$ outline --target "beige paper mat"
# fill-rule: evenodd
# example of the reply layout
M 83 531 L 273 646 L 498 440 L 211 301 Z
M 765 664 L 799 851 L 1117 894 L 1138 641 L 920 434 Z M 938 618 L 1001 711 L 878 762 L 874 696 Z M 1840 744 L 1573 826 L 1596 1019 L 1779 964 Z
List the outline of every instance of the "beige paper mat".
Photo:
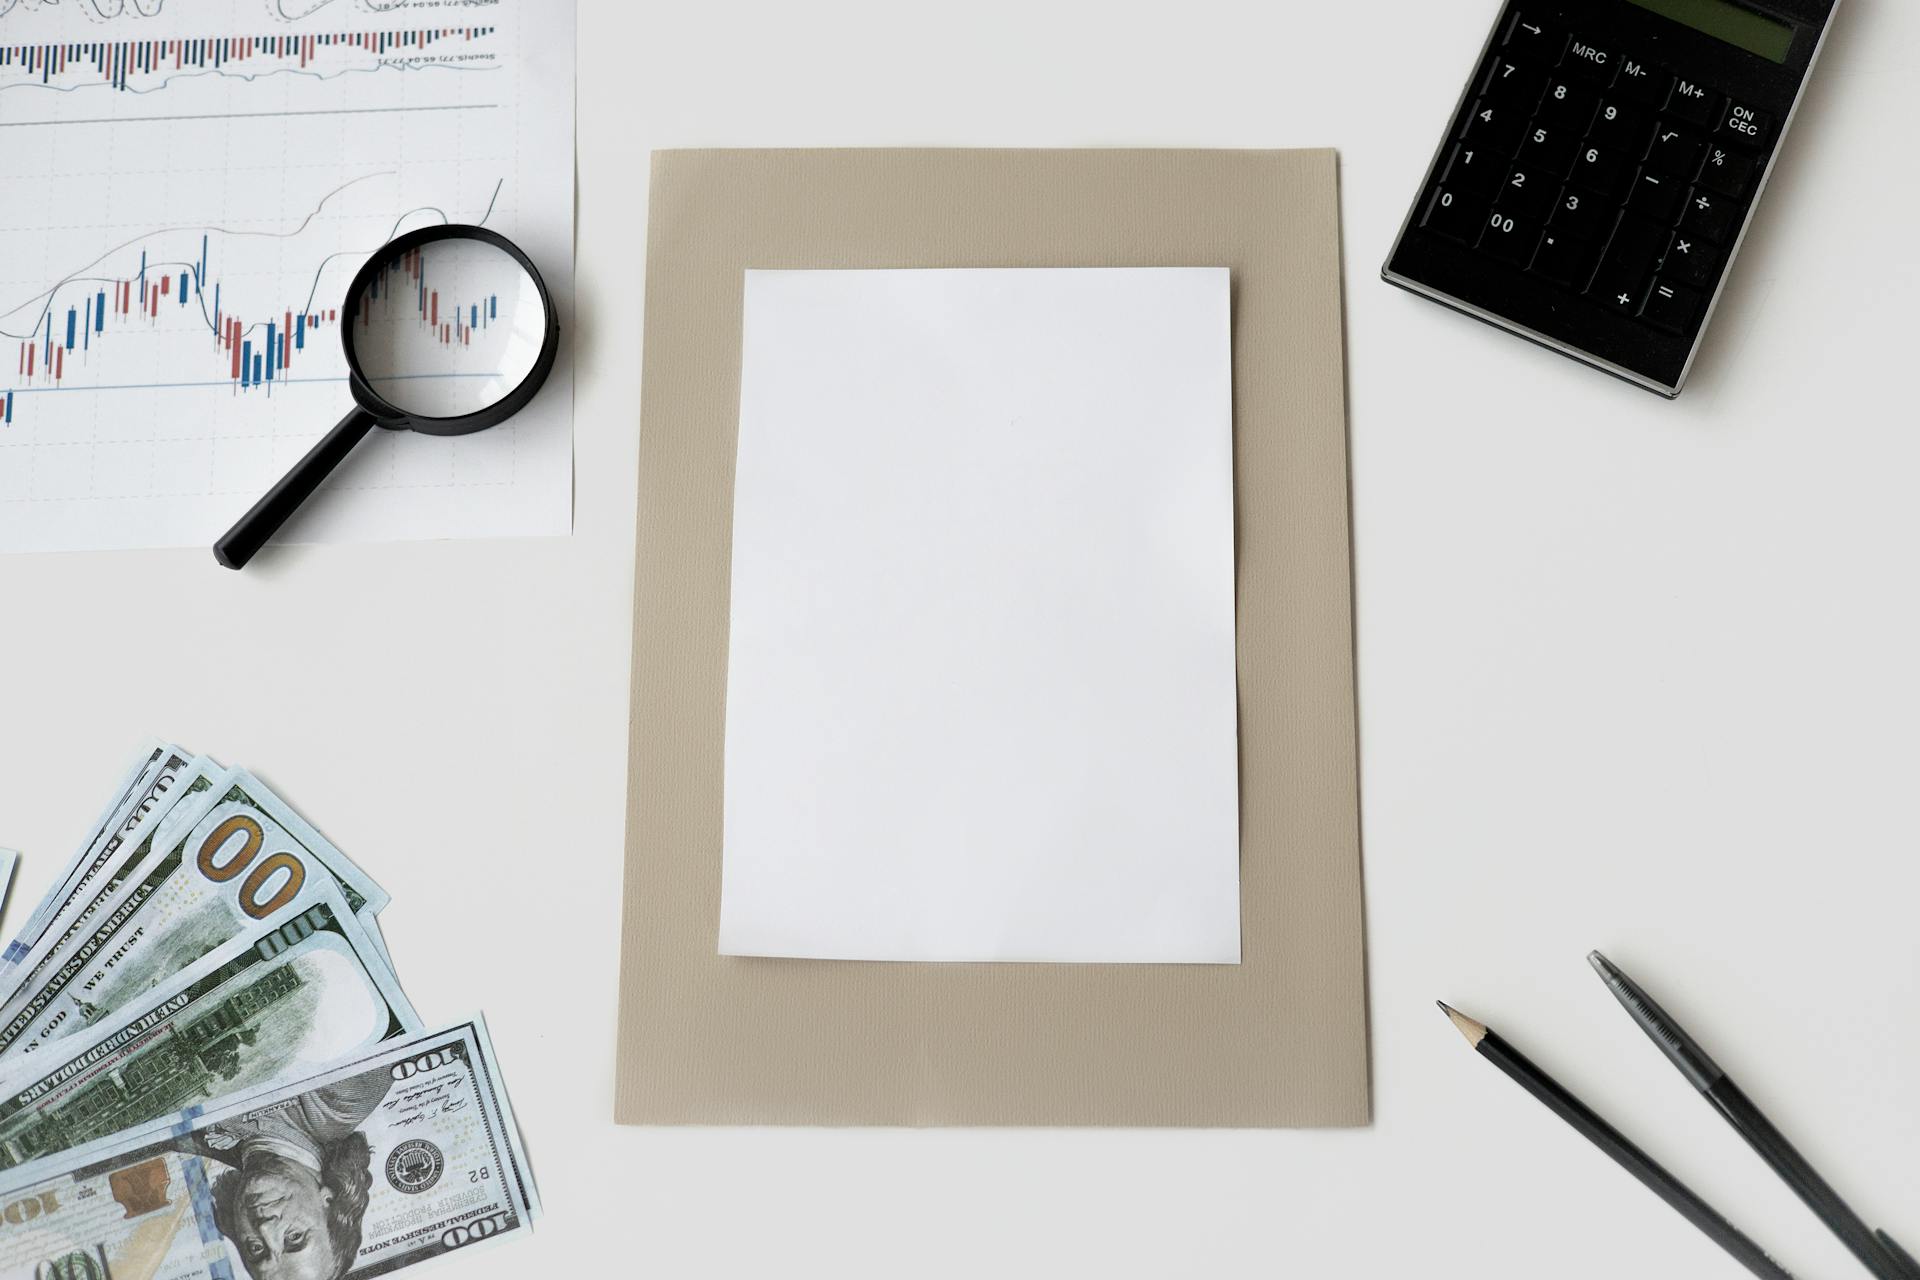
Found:
M 654 156 L 650 213 L 616 1118 L 625 1124 L 1352 1126 L 1368 1120 L 1368 1060 L 1357 792 L 1337 170 L 1332 151 L 672 151 Z M 742 272 L 748 268 L 1228 265 L 1233 278 L 1244 963 L 1237 966 L 927 965 L 734 958 L 717 955 L 731 480 L 738 409 Z

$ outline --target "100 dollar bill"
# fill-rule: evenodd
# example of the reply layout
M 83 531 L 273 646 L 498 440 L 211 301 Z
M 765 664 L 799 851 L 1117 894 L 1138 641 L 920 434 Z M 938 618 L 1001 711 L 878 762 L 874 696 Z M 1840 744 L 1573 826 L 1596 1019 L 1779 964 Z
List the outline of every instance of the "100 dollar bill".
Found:
M 92 1025 L 237 936 L 292 919 L 319 901 L 329 883 L 336 885 L 352 910 L 375 910 L 387 900 L 384 892 L 251 776 L 232 769 L 215 781 L 197 777 L 188 789 L 196 794 L 190 816 L 168 821 L 157 830 L 173 846 L 162 853 L 149 834 L 145 851 L 126 871 L 115 894 L 80 917 L 86 925 L 44 942 L 21 966 L 25 981 L 0 1011 L 0 1056 L 10 1058 Z
M 329 889 L 324 899 L 294 919 L 236 940 L 195 964 L 155 995 L 92 1030 L 22 1060 L 22 1066 L 0 1079 L 0 1170 L 6 1170 L 184 1110 L 298 1081 L 388 1040 L 420 1033 L 423 1026 L 343 900 Z
M 2 1010 L 22 993 L 33 990 L 52 964 L 93 930 L 100 911 L 117 897 L 133 870 L 147 863 L 158 842 L 171 836 L 174 821 L 192 821 L 214 802 L 213 785 L 228 772 L 210 760 L 195 759 L 188 770 L 178 775 L 142 828 L 139 841 L 117 845 L 111 857 L 93 862 L 94 873 L 83 887 L 64 894 L 55 911 L 28 950 L 2 974 L 8 993 L 0 1002 Z
M 27 923 L 0 954 L 0 968 L 10 965 L 30 949 L 32 941 L 67 897 L 62 891 L 92 851 L 96 850 L 116 825 L 128 801 L 144 783 L 153 779 L 159 763 L 173 752 L 169 745 L 154 741 L 145 745 L 135 762 L 123 776 L 115 793 L 94 824 L 94 834 L 77 850 L 59 876 L 52 881 L 42 900 L 29 915 Z
M 374 1277 L 488 1241 L 511 1238 L 527 1231 L 539 1205 L 483 1024 L 477 1020 L 394 1044 L 313 1080 L 212 1114 L 109 1139 L 19 1170 L 0 1182 L 0 1280 L 154 1277 L 183 1280 L 289 1276 Z
M 184 794 L 193 777 L 217 775 L 220 768 L 204 758 L 190 758 L 184 750 L 164 745 L 151 749 L 143 765 L 138 766 L 96 826 L 95 834 L 77 853 L 12 942 L 0 954 L 0 973 L 10 969 L 31 953 L 52 926 L 62 921 L 89 892 L 97 894 L 96 882 L 111 875 L 115 866 L 130 863 L 140 847 L 134 838 L 149 824 L 156 825 Z

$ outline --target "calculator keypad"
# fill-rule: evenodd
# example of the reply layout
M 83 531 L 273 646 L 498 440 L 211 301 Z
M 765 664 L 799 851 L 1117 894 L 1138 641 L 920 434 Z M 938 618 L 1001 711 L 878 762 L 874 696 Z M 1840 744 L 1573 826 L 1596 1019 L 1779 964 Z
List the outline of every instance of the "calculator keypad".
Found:
M 1515 15 L 1475 83 L 1475 96 L 1426 202 L 1421 226 L 1552 285 L 1584 295 L 1597 305 L 1662 331 L 1683 334 L 1696 322 L 1727 258 L 1776 122 L 1767 114 L 1626 49 L 1522 12 Z

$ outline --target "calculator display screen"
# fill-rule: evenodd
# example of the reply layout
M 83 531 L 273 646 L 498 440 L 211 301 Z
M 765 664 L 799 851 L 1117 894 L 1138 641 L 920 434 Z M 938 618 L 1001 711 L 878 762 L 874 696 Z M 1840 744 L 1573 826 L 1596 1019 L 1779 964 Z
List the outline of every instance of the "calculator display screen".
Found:
M 1664 16 L 1777 63 L 1785 64 L 1796 32 L 1793 27 L 1728 0 L 1629 0 L 1633 4 Z

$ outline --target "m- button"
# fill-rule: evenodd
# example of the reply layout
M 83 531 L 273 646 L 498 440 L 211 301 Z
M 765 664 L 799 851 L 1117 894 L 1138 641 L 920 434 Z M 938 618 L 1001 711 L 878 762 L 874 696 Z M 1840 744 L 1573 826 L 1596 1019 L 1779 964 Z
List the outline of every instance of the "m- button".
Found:
M 1612 75 L 1617 62 L 1612 52 L 1591 43 L 1579 35 L 1575 35 L 1570 41 L 1562 60 L 1562 66 L 1587 78 L 1605 82 Z
M 1642 60 L 1623 56 L 1614 87 L 1623 95 L 1656 109 L 1663 106 L 1673 77 L 1656 71 Z

